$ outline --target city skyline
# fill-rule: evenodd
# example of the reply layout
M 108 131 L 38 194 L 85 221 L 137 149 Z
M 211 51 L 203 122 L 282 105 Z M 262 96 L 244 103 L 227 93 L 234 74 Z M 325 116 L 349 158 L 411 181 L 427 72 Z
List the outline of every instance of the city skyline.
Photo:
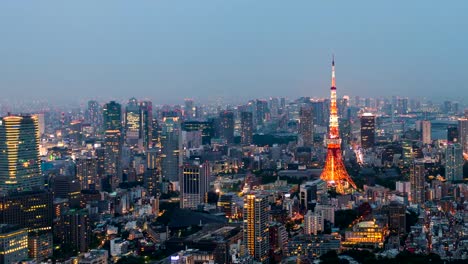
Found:
M 462 69 L 466 68 L 468 53 L 463 47 L 463 31 L 467 22 L 462 11 L 465 3 L 459 1 L 449 6 L 441 4 L 433 5 L 417 1 L 405 4 L 405 10 L 394 3 L 311 3 L 300 1 L 294 5 L 284 5 L 270 1 L 247 2 L 238 0 L 234 3 L 209 1 L 201 3 L 144 2 L 139 5 L 133 4 L 82 1 L 74 4 L 54 3 L 2 3 L 0 10 L 0 29 L 6 40 L 2 43 L 0 69 L 4 73 L 0 81 L 4 98 L 15 100 L 19 95 L 30 100 L 71 101 L 99 98 L 103 100 L 136 97 L 152 99 L 156 104 L 176 104 L 189 97 L 201 102 L 214 101 L 219 98 L 235 102 L 264 97 L 268 90 L 268 96 L 294 98 L 302 96 L 325 97 L 328 84 L 326 64 L 334 52 L 341 69 L 337 85 L 342 95 L 426 97 L 430 99 L 460 99 L 462 104 L 467 95 L 463 85 L 468 81 Z

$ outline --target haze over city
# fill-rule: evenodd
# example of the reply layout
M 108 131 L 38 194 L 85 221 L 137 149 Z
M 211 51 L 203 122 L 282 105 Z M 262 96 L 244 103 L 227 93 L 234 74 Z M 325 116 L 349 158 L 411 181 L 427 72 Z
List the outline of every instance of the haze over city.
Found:
M 329 82 L 328 64 L 334 52 L 337 59 L 337 85 L 341 90 L 341 95 L 380 96 L 398 95 L 439 100 L 467 98 L 467 82 L 468 52 L 465 46 L 468 34 L 467 1 L 440 2 L 436 1 L 312 1 L 300 0 L 286 5 L 283 1 L 209 1 L 137 1 L 78 1 L 74 2 L 54 1 L 3 1 L 0 5 L 0 85 L 3 100 L 24 99 L 39 99 L 52 102 L 97 99 L 126 99 L 135 95 L 153 100 L 156 104 L 178 104 L 185 98 L 193 98 L 200 102 L 210 102 L 222 97 L 225 102 L 237 102 L 254 97 L 282 96 L 287 97 L 305 96 L 318 97 L 326 96 Z

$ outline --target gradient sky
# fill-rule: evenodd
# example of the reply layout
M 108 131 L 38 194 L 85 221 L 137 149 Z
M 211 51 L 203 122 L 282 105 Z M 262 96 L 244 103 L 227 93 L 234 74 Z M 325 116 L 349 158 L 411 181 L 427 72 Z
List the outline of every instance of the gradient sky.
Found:
M 251 98 L 266 98 L 272 96 L 295 98 L 302 96 L 323 97 L 329 93 L 331 53 L 336 53 L 338 95 L 387 96 L 394 95 L 443 99 L 454 99 L 464 102 L 468 100 L 468 1 L 322 1 L 300 0 L 289 1 L 263 0 L 185 0 L 112 1 L 96 0 L 62 1 L 29 1 L 1 0 L 0 8 L 0 95 L 3 99 L 20 97 L 59 100 L 128 98 L 132 96 L 152 99 L 156 104 L 179 103 L 186 97 L 205 102 L 218 98 L 236 102 Z

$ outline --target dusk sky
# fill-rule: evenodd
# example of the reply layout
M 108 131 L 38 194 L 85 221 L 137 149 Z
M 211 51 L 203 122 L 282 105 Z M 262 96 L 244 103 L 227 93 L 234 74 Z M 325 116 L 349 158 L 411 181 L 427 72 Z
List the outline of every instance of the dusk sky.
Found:
M 468 1 L 318 1 L 302 0 L 288 1 L 260 0 L 122 1 L 9 1 L 5 0 L 0 2 L 0 89 L 2 98 L 38 98 L 53 101 L 97 98 L 103 100 L 134 97 L 152 99 L 155 104 L 170 103 L 181 103 L 184 98 L 193 98 L 201 103 L 223 97 L 225 101 L 239 102 L 248 99 L 275 96 L 294 98 L 302 96 L 325 97 L 329 92 L 331 55 L 336 54 L 338 95 L 427 97 L 439 100 L 455 99 L 465 103 L 468 96 Z

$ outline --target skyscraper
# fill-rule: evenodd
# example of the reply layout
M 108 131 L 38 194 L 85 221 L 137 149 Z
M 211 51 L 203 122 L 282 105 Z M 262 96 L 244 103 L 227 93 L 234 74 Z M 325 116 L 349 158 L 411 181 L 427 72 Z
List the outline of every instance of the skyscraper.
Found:
M 265 121 L 268 119 L 268 113 L 269 111 L 268 106 L 268 102 L 265 100 L 256 100 L 256 125 L 259 126 L 263 126 Z
M 112 101 L 104 105 L 103 112 L 104 126 L 104 130 L 117 130 L 121 131 L 122 129 L 122 114 L 121 105 L 114 101 Z
M 191 99 L 185 99 L 185 105 L 184 112 L 185 120 L 192 120 L 195 116 L 196 109 L 194 105 L 194 101 Z
M 125 122 L 125 135 L 126 143 L 131 146 L 137 146 L 140 137 L 141 125 L 140 107 L 136 98 L 131 98 L 128 103 L 126 107 Z
M 327 182 L 328 186 L 335 188 L 338 193 L 344 193 L 350 186 L 356 189 L 356 185 L 355 184 L 348 174 L 344 165 L 341 149 L 341 140 L 339 134 L 338 111 L 336 101 L 335 69 L 334 59 L 332 60 L 332 80 L 331 89 L 330 110 L 329 131 L 327 139 L 327 154 L 324 168 L 320 177 L 323 180 Z
M 36 189 L 42 189 L 44 186 L 44 180 L 41 174 L 41 161 L 39 157 L 39 134 L 37 117 L 28 115 L 20 116 L 10 115 L 0 119 L 0 191 L 26 191 Z
M 172 182 L 176 182 L 179 181 L 179 169 L 182 164 L 181 139 L 181 129 L 180 118 L 176 115 L 178 114 L 173 112 L 165 113 L 162 121 L 161 142 L 161 153 L 162 151 L 161 159 L 162 177 Z
M 197 209 L 198 204 L 207 203 L 207 196 L 209 185 L 210 168 L 208 163 L 199 164 L 195 162 L 194 164 L 183 164 L 183 170 L 181 176 L 180 182 L 181 194 L 181 208 Z
M 241 144 L 244 145 L 251 145 L 253 141 L 253 116 L 252 112 L 241 112 Z
M 102 107 L 100 105 L 97 101 L 91 100 L 92 101 L 88 101 L 88 107 L 86 113 L 86 121 L 89 122 L 94 129 L 95 131 L 99 129 L 101 129 L 103 117 L 102 111 Z
M 411 200 L 413 204 L 423 204 L 425 201 L 425 167 L 424 163 L 414 162 L 411 167 L 410 169 L 410 173 L 411 195 Z
M 142 139 L 144 148 L 147 149 L 151 147 L 152 146 L 153 126 L 152 122 L 153 118 L 152 110 L 152 102 L 150 101 L 142 101 L 140 104 L 140 110 L 141 115 L 140 119 L 141 123 L 140 128 L 141 128 L 140 137 Z
M 100 180 L 101 180 L 98 176 L 97 171 L 98 161 L 96 157 L 80 157 L 75 160 L 76 168 L 76 176 L 79 180 L 81 185 L 81 189 L 96 190 L 100 190 Z
M 458 139 L 464 153 L 468 153 L 468 118 L 463 118 L 458 120 L 458 133 L 459 139 Z
M 421 123 L 421 130 L 422 140 L 423 144 L 430 144 L 432 143 L 431 138 L 431 122 L 427 120 L 423 120 Z
M 231 111 L 222 111 L 219 116 L 219 124 L 220 138 L 224 140 L 227 144 L 231 144 L 234 143 L 234 113 Z
M 445 178 L 450 181 L 457 181 L 463 179 L 463 166 L 464 162 L 463 153 L 461 145 L 457 143 L 448 144 L 446 149 L 445 156 Z
M 243 241 L 249 254 L 257 261 L 264 263 L 268 263 L 269 249 L 269 239 L 268 216 L 269 205 L 268 204 L 268 200 L 266 196 L 258 193 L 250 193 L 244 196 L 244 205 L 243 214 L 244 218 L 243 225 Z
M 458 143 L 458 137 L 459 139 L 458 132 L 458 127 L 455 125 L 449 125 L 447 128 L 447 139 L 448 143 Z
M 361 145 L 363 149 L 371 148 L 374 146 L 375 142 L 375 116 L 370 113 L 364 113 L 361 117 Z
M 303 145 L 306 146 L 312 146 L 313 142 L 313 135 L 314 131 L 313 123 L 312 108 L 307 106 L 303 106 L 300 110 L 300 121 L 299 132 L 301 139 L 302 137 Z
M 111 176 L 112 180 L 112 186 L 116 188 L 122 179 L 122 165 L 121 167 L 122 159 L 122 136 L 120 130 L 106 130 L 105 135 L 105 140 L 104 144 L 105 152 L 105 160 L 104 164 L 106 176 Z

